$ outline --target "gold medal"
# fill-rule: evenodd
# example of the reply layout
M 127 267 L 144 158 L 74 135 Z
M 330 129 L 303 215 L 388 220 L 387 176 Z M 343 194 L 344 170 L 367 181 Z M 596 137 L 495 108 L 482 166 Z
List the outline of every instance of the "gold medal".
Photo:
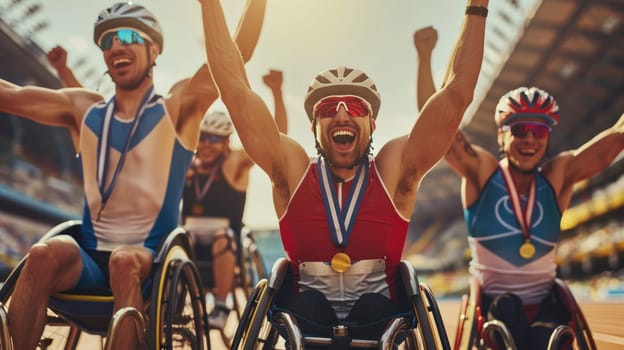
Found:
M 337 272 L 341 272 L 341 273 L 346 271 L 350 268 L 351 264 L 351 261 L 350 256 L 343 252 L 337 252 L 332 258 L 330 264 L 333 270 Z
M 533 257 L 534 256 L 536 251 L 535 247 L 530 241 L 526 240 L 520 247 L 519 249 L 519 253 L 521 257 L 525 259 L 529 259 Z
M 200 216 L 202 213 L 203 215 L 203 206 L 199 203 L 195 203 L 192 207 L 191 211 L 194 216 Z

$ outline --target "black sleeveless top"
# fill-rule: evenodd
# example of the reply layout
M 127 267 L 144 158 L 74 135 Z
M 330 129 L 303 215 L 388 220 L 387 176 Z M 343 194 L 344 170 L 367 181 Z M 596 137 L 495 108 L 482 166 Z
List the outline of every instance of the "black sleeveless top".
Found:
M 198 177 L 199 183 L 199 189 L 201 190 L 211 174 L 201 175 L 193 171 L 193 175 L 187 177 L 185 183 L 183 195 L 183 203 L 182 214 L 184 218 L 189 216 L 206 217 L 223 217 L 228 218 L 230 222 L 230 226 L 238 238 L 240 237 L 240 232 L 243 225 L 242 219 L 246 198 L 246 191 L 239 191 L 233 188 L 225 178 L 222 171 L 222 167 L 218 167 L 217 172 L 211 186 L 201 200 L 197 202 L 195 191 L 195 177 Z M 198 210 L 198 203 L 201 208 L 201 214 Z

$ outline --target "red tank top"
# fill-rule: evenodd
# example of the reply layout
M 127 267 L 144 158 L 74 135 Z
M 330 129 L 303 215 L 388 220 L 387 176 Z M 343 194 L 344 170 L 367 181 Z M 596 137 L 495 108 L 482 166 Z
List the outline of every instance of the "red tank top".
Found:
M 352 260 L 377 259 L 384 259 L 386 264 L 386 278 L 390 291 L 391 298 L 396 300 L 396 279 L 398 275 L 398 265 L 401 258 L 409 222 L 398 213 L 391 200 L 376 169 L 374 160 L 370 162 L 370 170 L 365 192 L 347 247 L 339 249 L 332 240 L 329 226 L 317 175 L 317 162 L 314 158 L 292 197 L 285 213 L 280 220 L 280 233 L 286 256 L 292 266 L 294 281 L 299 281 L 298 263 L 315 261 L 329 262 L 334 254 L 341 251 L 347 253 Z M 337 194 L 341 192 L 343 202 L 352 184 L 352 180 L 341 183 L 334 182 Z M 343 186 L 339 192 L 338 186 Z

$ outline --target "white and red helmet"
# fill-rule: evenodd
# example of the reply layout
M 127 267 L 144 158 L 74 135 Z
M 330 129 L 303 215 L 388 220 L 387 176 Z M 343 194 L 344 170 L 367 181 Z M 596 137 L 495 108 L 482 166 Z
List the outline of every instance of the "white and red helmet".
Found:
M 517 119 L 536 118 L 540 118 L 552 126 L 556 125 L 559 120 L 559 108 L 553 96 L 543 90 L 533 87 L 529 88 L 525 87 L 520 87 L 509 92 L 501 97 L 496 107 L 495 116 L 495 121 L 498 128 Z

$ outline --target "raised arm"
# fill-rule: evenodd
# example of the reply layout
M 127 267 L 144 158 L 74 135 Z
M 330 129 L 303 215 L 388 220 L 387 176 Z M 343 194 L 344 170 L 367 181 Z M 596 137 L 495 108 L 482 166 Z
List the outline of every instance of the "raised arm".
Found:
M 624 148 L 624 114 L 622 114 L 617 122 L 611 127 L 601 132 L 577 149 L 564 152 L 558 155 L 549 162 L 543 166 L 543 171 L 555 189 L 559 193 L 560 207 L 563 209 L 567 208 L 570 198 L 572 194 L 573 186 L 576 182 L 584 180 L 596 175 L 608 167 Z
M 624 148 L 624 114 L 622 114 L 617 122 L 611 127 L 601 132 L 577 149 L 561 154 L 560 157 L 564 158 L 568 158 L 565 174 L 565 178 L 575 182 L 589 178 L 597 174 L 606 168 Z
M 82 86 L 75 76 L 73 72 L 67 65 L 67 53 L 65 49 L 61 46 L 56 46 L 49 51 L 48 50 L 47 57 L 48 61 L 51 65 L 56 71 L 61 82 L 62 82 L 63 86 L 68 88 L 73 87 L 82 87 Z
M 471 144 L 466 136 L 460 131 L 458 131 L 445 157 L 449 165 L 461 176 L 469 183 L 474 183 L 475 189 L 479 189 L 481 184 L 487 179 L 497 165 L 497 160 L 486 150 L 478 146 Z M 431 55 L 437 41 L 437 32 L 431 27 L 425 27 L 414 32 L 414 44 L 417 51 L 418 58 L 417 81 L 417 101 L 418 107 L 421 111 L 425 104 L 432 95 L 436 92 L 432 74 L 431 63 Z
M 101 96 L 83 89 L 64 89 L 56 90 L 32 86 L 22 87 L 0 79 L 0 111 L 17 116 L 23 117 L 42 124 L 53 126 L 60 126 L 68 128 L 75 146 L 77 145 L 79 130 L 83 116 L 89 106 L 98 101 L 102 100 Z
M 271 178 L 276 189 L 286 201 L 289 197 L 288 176 L 288 169 L 286 165 L 292 166 L 287 158 L 297 157 L 304 160 L 307 164 L 307 157 L 303 149 L 294 143 L 282 138 L 269 110 L 264 101 L 251 90 L 239 51 L 230 37 L 222 9 L 218 0 L 202 0 L 206 47 L 210 68 L 221 95 L 222 100 L 226 106 L 232 119 L 242 143 L 249 155 Z
M 465 14 L 460 34 L 452 53 L 445 82 L 440 90 L 429 98 L 422 111 L 409 136 L 406 150 L 403 154 L 405 169 L 412 167 L 420 172 L 429 170 L 447 151 L 455 135 L 460 122 L 466 109 L 472 100 L 481 66 L 483 55 L 484 34 L 486 18 L 478 15 Z M 468 0 L 468 6 L 488 7 L 488 0 Z M 413 148 L 418 151 L 412 153 Z
M 171 116 L 184 143 L 192 148 L 196 147 L 199 134 L 198 126 L 202 119 L 205 112 L 219 96 L 219 94 L 207 64 L 203 64 L 191 78 L 182 80 L 175 84 L 170 90 L 167 103 Z M 250 58 L 258 42 L 266 6 L 266 0 L 249 0 L 239 22 L 235 40 L 243 53 L 243 60 L 245 64 Z
M 282 87 L 283 79 L 283 75 L 282 71 L 276 70 L 270 70 L 269 73 L 263 76 L 263 82 L 271 89 L 274 99 L 274 118 L 280 132 L 284 134 L 288 134 L 288 125 L 287 114 L 283 97 Z
M 257 45 L 263 22 L 266 8 L 266 0 L 248 0 L 245 9 L 241 18 L 234 36 L 237 45 L 241 54 L 244 63 L 247 63 L 250 59 Z
M 405 214 L 411 213 L 418 186 L 422 178 L 446 153 L 456 133 L 464 112 L 472 100 L 482 61 L 485 23 L 485 16 L 466 14 L 450 61 L 448 78 L 441 89 L 428 100 L 408 135 L 391 141 L 381 149 L 378 158 L 384 162 L 380 168 L 388 189 L 394 196 L 395 206 Z M 488 0 L 468 0 L 468 6 L 487 7 Z
M 429 26 L 420 29 L 415 32 L 413 36 L 414 43 L 417 53 L 418 62 L 417 71 L 417 84 L 416 88 L 417 96 L 417 105 L 419 110 L 422 110 L 427 101 L 436 91 L 433 79 L 431 59 L 432 52 L 437 42 L 438 36 L 437 32 L 433 27 Z

